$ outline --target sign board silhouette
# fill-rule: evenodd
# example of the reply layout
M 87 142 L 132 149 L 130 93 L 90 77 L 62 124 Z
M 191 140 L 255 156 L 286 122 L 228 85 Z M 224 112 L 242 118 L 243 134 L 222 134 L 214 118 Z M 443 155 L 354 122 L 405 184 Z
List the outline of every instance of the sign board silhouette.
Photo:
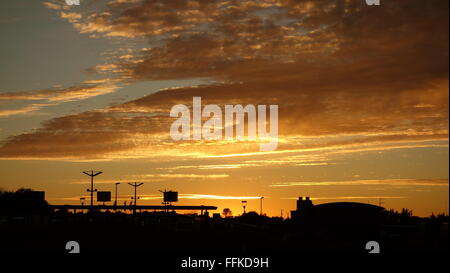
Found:
M 164 202 L 177 202 L 178 200 L 178 192 L 170 191 L 165 191 L 164 193 L 163 191 L 164 197 Z
M 107 202 L 111 201 L 111 192 L 107 191 L 98 191 L 97 194 L 97 201 L 100 202 Z

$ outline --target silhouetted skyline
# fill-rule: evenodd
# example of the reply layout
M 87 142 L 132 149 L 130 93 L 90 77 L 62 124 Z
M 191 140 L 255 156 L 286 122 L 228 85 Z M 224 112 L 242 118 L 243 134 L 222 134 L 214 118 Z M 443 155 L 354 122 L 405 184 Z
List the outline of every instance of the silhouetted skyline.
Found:
M 299 197 L 296 210 L 291 212 L 292 218 L 270 217 L 251 211 L 235 216 L 225 208 L 222 214 L 215 211 L 217 207 L 198 206 L 194 208 L 181 205 L 164 204 L 159 208 L 132 204 L 128 207 L 96 205 L 92 207 L 53 205 L 44 201 L 44 192 L 34 191 L 30 189 L 20 189 L 14 192 L 0 192 L 0 231 L 4 236 L 0 249 L 1 253 L 37 252 L 64 253 L 64 245 L 69 241 L 82 248 L 84 253 L 119 253 L 142 252 L 160 255 L 168 254 L 195 255 L 222 255 L 228 253 L 235 255 L 292 255 L 300 253 L 320 253 L 335 252 L 338 247 L 340 253 L 368 253 L 364 242 L 374 242 L 381 247 L 383 253 L 390 254 L 399 252 L 420 253 L 439 253 L 448 252 L 448 215 L 435 215 L 425 218 L 413 216 L 411 211 L 407 209 L 397 212 L 373 205 L 361 203 L 347 202 L 330 203 L 315 205 L 309 197 Z M 178 214 L 179 210 L 197 209 L 197 213 Z M 151 242 L 151 248 L 145 246 L 145 242 Z

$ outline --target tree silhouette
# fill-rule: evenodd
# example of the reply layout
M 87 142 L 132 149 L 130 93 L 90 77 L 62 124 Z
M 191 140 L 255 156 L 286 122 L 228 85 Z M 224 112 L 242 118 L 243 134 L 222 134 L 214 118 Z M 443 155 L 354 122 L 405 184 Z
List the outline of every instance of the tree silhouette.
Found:
M 228 208 L 224 208 L 222 214 L 225 218 L 228 217 L 232 216 L 232 211 Z

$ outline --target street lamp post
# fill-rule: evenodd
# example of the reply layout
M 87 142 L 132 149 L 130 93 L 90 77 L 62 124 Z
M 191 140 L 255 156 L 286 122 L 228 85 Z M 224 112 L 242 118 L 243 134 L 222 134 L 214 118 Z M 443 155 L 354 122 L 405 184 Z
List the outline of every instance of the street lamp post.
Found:
M 262 204 L 264 197 L 260 197 L 260 214 L 262 217 Z
M 116 207 L 117 203 L 118 189 L 118 184 L 119 186 L 120 182 L 116 182 L 115 185 L 115 200 L 114 204 Z
M 94 189 L 93 184 L 93 180 L 95 175 L 96 176 L 102 173 L 101 171 L 97 172 L 94 175 L 94 171 L 90 171 L 90 173 L 83 171 L 83 173 L 91 177 L 91 188 L 86 190 L 88 191 L 86 192 L 90 192 L 91 201 L 90 206 L 92 211 L 93 207 L 93 193 L 98 191 L 96 190 L 98 189 Z
M 85 197 L 80 197 L 81 208 L 82 214 L 83 212 L 84 205 Z
M 247 213 L 245 211 L 247 203 L 247 201 L 243 200 L 245 201 L 242 201 L 243 210 L 243 214 Z
M 135 182 L 131 183 L 127 183 L 130 185 L 134 187 L 134 204 L 133 213 L 134 215 L 136 211 L 137 199 L 136 194 L 137 196 L 137 187 L 141 186 L 142 185 L 144 184 L 142 183 Z

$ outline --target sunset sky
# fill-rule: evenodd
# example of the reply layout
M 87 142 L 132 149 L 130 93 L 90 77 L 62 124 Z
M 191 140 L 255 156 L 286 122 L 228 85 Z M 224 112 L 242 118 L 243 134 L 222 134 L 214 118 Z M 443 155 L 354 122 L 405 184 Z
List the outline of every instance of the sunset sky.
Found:
M 81 171 L 99 170 L 104 172 L 95 178 L 97 189 L 114 192 L 114 183 L 119 181 L 119 204 L 129 200 L 134 189 L 125 182 L 145 182 L 138 190 L 139 204 L 162 204 L 160 189 L 180 192 L 179 205 L 217 205 L 219 213 L 229 207 L 236 216 L 242 213 L 241 200 L 248 200 L 247 211 L 260 209 L 260 197 L 264 196 L 263 211 L 271 216 L 288 215 L 299 196 L 310 196 L 315 204 L 342 201 L 371 203 L 394 209 L 409 208 L 417 216 L 448 212 L 449 183 L 448 111 L 449 75 L 448 0 L 381 0 L 381 6 L 367 6 L 364 0 L 285 0 L 234 1 L 226 0 L 80 0 L 80 6 L 69 6 L 62 0 L 2 0 L 0 14 L 0 188 L 11 191 L 23 187 L 44 191 L 50 204 L 79 204 L 79 197 L 86 196 L 90 178 Z M 198 140 L 173 141 L 168 131 L 175 118 L 168 117 L 171 107 L 177 104 L 192 105 L 193 96 L 200 96 L 203 104 L 279 105 L 278 147 L 275 151 L 259 152 L 259 141 Z

